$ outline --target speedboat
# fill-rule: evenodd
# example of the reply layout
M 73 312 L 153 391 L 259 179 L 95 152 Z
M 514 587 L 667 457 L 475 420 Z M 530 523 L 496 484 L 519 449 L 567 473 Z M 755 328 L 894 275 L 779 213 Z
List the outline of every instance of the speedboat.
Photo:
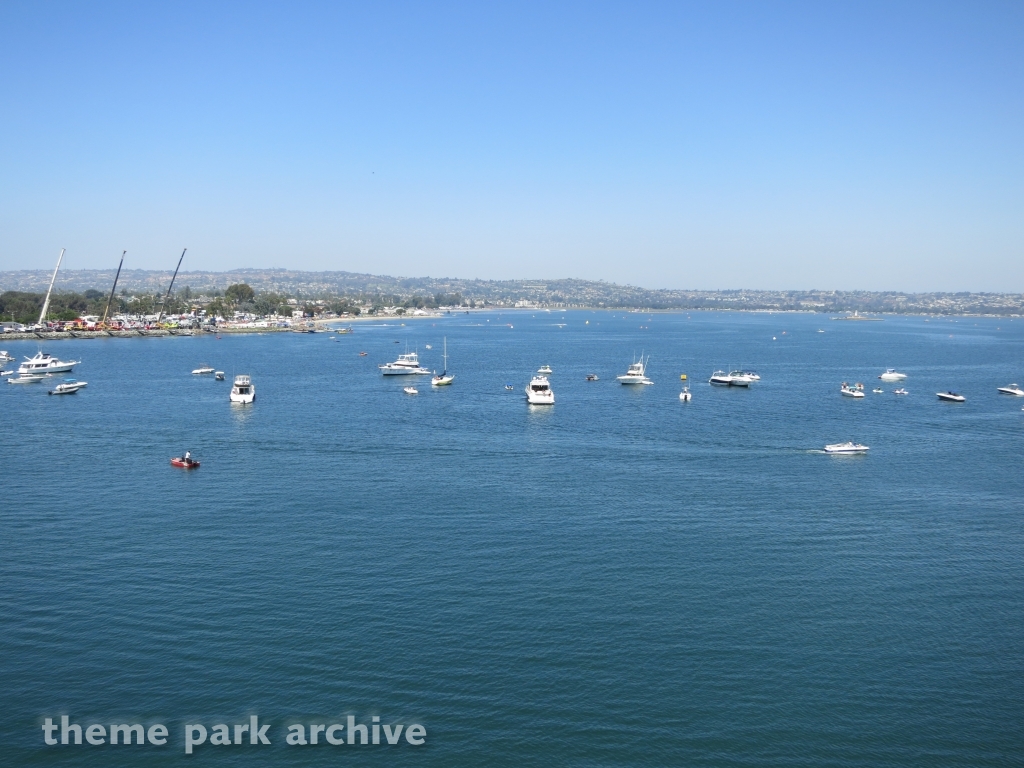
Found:
M 447 373 L 447 366 L 446 339 L 445 336 L 444 343 L 444 369 L 441 375 L 434 375 L 431 381 L 432 386 L 446 386 L 451 384 L 454 379 L 454 375 Z
M 896 388 L 898 389 L 894 390 L 894 394 L 899 395 L 908 395 L 909 391 L 907 389 L 903 388 Z
M 22 374 L 17 377 L 12 377 L 7 380 L 7 384 L 26 384 L 41 382 L 46 376 L 42 374 Z
M 708 382 L 713 385 L 726 386 L 732 386 L 732 378 L 730 374 L 724 371 L 719 370 L 714 372 Z
M 249 375 L 236 375 L 234 379 L 233 386 L 229 395 L 230 402 L 248 404 L 254 402 L 255 396 L 255 388 Z
M 824 452 L 831 454 L 861 454 L 865 453 L 869 450 L 868 446 L 849 441 L 844 443 L 831 444 L 824 446 Z
M 1024 389 L 1021 389 L 1018 384 L 1014 383 L 1004 387 L 997 388 L 998 392 L 1005 394 L 1017 396 L 1024 396 Z
M 215 373 L 215 369 L 207 364 L 203 364 L 190 372 L 194 375 L 206 375 Z
M 538 369 L 537 373 L 543 375 L 552 375 L 553 371 L 550 365 L 544 365 Z
M 505 390 L 512 391 L 515 389 L 514 385 L 510 383 L 506 383 L 505 388 Z
M 731 379 L 731 386 L 748 386 L 755 381 L 760 380 L 760 376 L 754 372 L 749 372 L 738 370 L 730 371 L 729 375 Z
M 225 380 L 225 373 L 222 371 L 216 371 L 215 374 L 215 379 L 219 381 L 221 381 Z
M 87 382 L 80 382 L 72 378 L 66 378 L 61 383 L 56 385 L 53 390 L 49 390 L 48 394 L 53 395 L 57 395 L 72 394 L 87 386 Z
M 586 381 L 590 382 L 597 381 L 599 380 L 597 375 L 595 374 L 588 374 L 586 377 Z
M 419 365 L 418 353 L 414 352 L 399 355 L 397 360 L 391 363 L 378 366 L 383 375 L 429 375 L 431 371 Z
M 951 391 L 943 392 L 936 393 L 938 398 L 941 400 L 951 402 L 965 402 L 966 398 L 961 394 Z
M 872 392 L 877 394 L 884 393 L 883 389 L 879 387 L 875 387 L 877 388 L 873 388 Z
M 690 391 L 688 386 L 684 386 L 682 390 L 679 395 L 679 398 L 681 401 L 688 402 L 692 399 L 692 395 Z
M 901 381 L 908 377 L 907 375 L 889 367 L 885 372 L 877 377 L 883 381 Z
M 191 458 L 189 454 L 184 455 L 186 456 L 172 458 L 169 463 L 173 466 L 185 469 L 192 469 L 199 468 L 200 462 Z
M 404 387 L 403 390 L 406 394 L 413 395 L 417 395 L 419 391 L 415 388 L 410 386 L 408 387 Z
M 526 394 L 528 403 L 533 405 L 538 404 L 554 404 L 554 394 L 550 387 L 550 383 L 546 376 L 534 376 L 526 388 Z
M 0 350 L 0 362 L 7 362 L 14 361 L 15 357 L 11 355 L 5 350 Z
M 22 375 L 27 374 L 34 375 L 38 374 L 61 373 L 72 371 L 74 365 L 78 364 L 81 361 L 62 361 L 47 353 L 39 351 L 33 358 L 26 358 L 26 362 L 22 363 L 17 372 Z
M 646 365 L 649 361 L 649 356 L 645 359 L 642 354 L 639 361 L 634 361 L 628 368 L 626 374 L 616 377 L 619 382 L 624 385 L 633 385 L 638 384 L 649 385 L 654 383 L 646 376 Z
M 859 389 L 857 386 L 851 386 L 845 382 L 843 382 L 840 391 L 843 396 L 855 398 L 861 398 L 865 397 L 862 385 Z

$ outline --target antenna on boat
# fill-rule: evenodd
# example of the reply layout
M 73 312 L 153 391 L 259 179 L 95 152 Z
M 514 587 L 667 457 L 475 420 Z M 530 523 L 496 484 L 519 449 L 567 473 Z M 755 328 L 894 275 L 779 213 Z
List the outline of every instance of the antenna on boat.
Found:
M 169 299 L 173 285 L 180 267 L 187 248 L 184 248 L 177 266 L 172 277 L 172 279 L 165 297 L 157 316 L 156 322 L 159 322 Z
M 123 264 L 123 260 L 126 253 L 124 249 L 115 278 L 106 306 L 101 323 L 105 324 L 107 319 L 113 296 L 115 292 L 121 269 Z
M 41 325 L 44 321 L 48 308 L 53 287 L 65 250 L 62 248 L 61 252 L 48 289 L 42 308 L 39 319 L 37 324 Z

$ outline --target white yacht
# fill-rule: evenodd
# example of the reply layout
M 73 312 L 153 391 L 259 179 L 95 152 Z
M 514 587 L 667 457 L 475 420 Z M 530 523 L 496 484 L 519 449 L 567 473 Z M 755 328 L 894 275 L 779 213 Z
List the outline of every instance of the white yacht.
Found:
M 87 386 L 87 382 L 81 382 L 71 378 L 66 378 L 61 383 L 56 385 L 53 390 L 49 390 L 48 394 L 53 395 L 57 395 L 72 394 Z
M 843 396 L 855 398 L 862 398 L 866 396 L 863 390 L 863 385 L 856 386 L 852 386 L 843 381 L 840 391 Z
M 414 352 L 411 353 L 399 354 L 397 361 L 390 363 L 378 366 L 383 375 L 428 375 L 432 372 L 421 366 L 418 360 L 418 353 Z
M 938 398 L 941 400 L 951 402 L 965 402 L 966 398 L 961 394 L 951 391 L 941 392 L 936 393 Z
M 877 377 L 883 381 L 901 381 L 907 378 L 907 375 L 889 367 L 885 372 Z
M 645 359 L 642 354 L 639 361 L 634 361 L 628 368 L 626 374 L 618 376 L 617 379 L 622 385 L 633 385 L 638 384 L 649 385 L 654 383 L 646 375 L 646 366 L 649 361 L 649 356 Z
M 18 370 L 19 374 L 23 375 L 27 374 L 31 375 L 42 374 L 71 372 L 74 365 L 79 364 L 81 361 L 62 361 L 47 353 L 39 351 L 33 358 L 26 358 L 26 362 L 22 363 Z
M 861 454 L 865 453 L 869 450 L 868 446 L 849 441 L 844 443 L 831 444 L 824 446 L 824 452 L 832 454 Z
M 532 405 L 543 404 L 554 404 L 554 394 L 550 387 L 550 381 L 544 376 L 534 376 L 526 389 L 527 402 Z
M 446 386 L 451 384 L 454 379 L 454 375 L 448 374 L 447 369 L 446 336 L 444 342 L 444 369 L 441 375 L 434 375 L 431 381 L 432 386 Z
M 215 369 L 207 364 L 204 363 L 199 367 L 190 372 L 194 375 L 206 375 L 215 373 Z
M 231 402 L 244 404 L 253 403 L 255 398 L 255 388 L 249 375 L 236 375 L 233 384 L 229 397 Z
M 538 369 L 537 373 L 545 376 L 550 375 L 554 372 L 550 366 L 551 365 L 544 365 Z
M 1018 384 L 1014 383 L 1004 387 L 997 388 L 1000 393 L 1018 396 L 1024 396 L 1024 389 L 1021 389 Z

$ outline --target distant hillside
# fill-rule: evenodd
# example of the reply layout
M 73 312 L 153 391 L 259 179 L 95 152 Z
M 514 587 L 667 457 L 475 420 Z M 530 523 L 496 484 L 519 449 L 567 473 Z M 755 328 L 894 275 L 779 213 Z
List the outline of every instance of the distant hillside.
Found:
M 460 294 L 464 299 L 507 306 L 526 301 L 548 306 L 620 307 L 662 309 L 804 310 L 831 313 L 853 311 L 872 312 L 1024 315 L 1024 294 L 970 293 L 920 293 L 845 291 L 770 291 L 748 290 L 705 291 L 654 289 L 575 279 L 491 281 L 448 278 L 402 278 L 337 271 L 315 272 L 280 269 L 245 269 L 223 272 L 194 271 L 179 273 L 174 292 L 189 287 L 193 295 L 221 291 L 233 283 L 247 283 L 258 292 L 270 292 L 304 298 L 323 298 L 339 296 L 368 299 L 380 297 L 404 300 L 417 295 Z M 112 270 L 71 270 L 60 272 L 56 289 L 65 291 L 109 290 L 116 272 Z M 153 294 L 166 291 L 172 271 L 123 270 L 117 292 Z M 0 271 L 0 291 L 45 292 L 52 274 L 45 270 Z

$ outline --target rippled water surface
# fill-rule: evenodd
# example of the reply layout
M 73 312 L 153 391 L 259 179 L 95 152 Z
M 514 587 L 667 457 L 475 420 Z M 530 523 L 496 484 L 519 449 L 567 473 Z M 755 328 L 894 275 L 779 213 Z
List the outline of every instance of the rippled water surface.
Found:
M 884 322 L 834 322 L 823 316 L 572 311 L 466 315 L 357 326 L 350 336 L 288 334 L 51 342 L 44 350 L 84 361 L 73 374 L 90 385 L 75 396 L 48 397 L 44 385 L 0 387 L 3 504 L 0 512 L 0 748 L 10 765 L 407 765 L 1006 766 L 1024 762 L 1024 400 L 996 394 L 996 387 L 1024 379 L 1024 319 L 887 318 Z M 428 731 L 424 746 L 286 746 L 287 724 L 344 722 L 351 713 L 361 722 L 422 723 Z M 40 725 L 67 713 L 77 723 L 167 723 L 168 746 L 45 746 Z M 184 723 L 245 723 L 253 713 L 270 725 L 271 746 L 209 746 L 184 756 Z M 402 378 L 379 376 L 376 365 L 417 346 L 426 366 L 439 369 L 446 336 L 454 386 L 404 395 Z M 870 393 L 861 402 L 839 396 L 840 381 L 864 381 L 870 389 L 888 365 L 906 371 L 909 397 Z M 552 365 L 556 405 L 527 408 L 521 389 L 541 364 Z M 749 390 L 710 388 L 707 375 L 721 367 L 753 367 L 763 379 Z M 226 397 L 234 373 L 251 373 L 259 395 L 251 407 L 231 406 Z M 625 388 L 614 380 L 643 351 L 654 386 Z M 826 456 L 820 447 L 850 438 L 872 446 L 867 457 Z M 188 448 L 203 462 L 193 473 L 172 469 L 167 460 Z M 227 383 L 188 374 L 203 361 L 229 373 Z M 692 377 L 693 402 L 678 401 L 680 373 Z M 963 391 L 965 404 L 940 403 L 936 391 Z M 6 342 L 13 355 L 33 354 L 36 343 Z

